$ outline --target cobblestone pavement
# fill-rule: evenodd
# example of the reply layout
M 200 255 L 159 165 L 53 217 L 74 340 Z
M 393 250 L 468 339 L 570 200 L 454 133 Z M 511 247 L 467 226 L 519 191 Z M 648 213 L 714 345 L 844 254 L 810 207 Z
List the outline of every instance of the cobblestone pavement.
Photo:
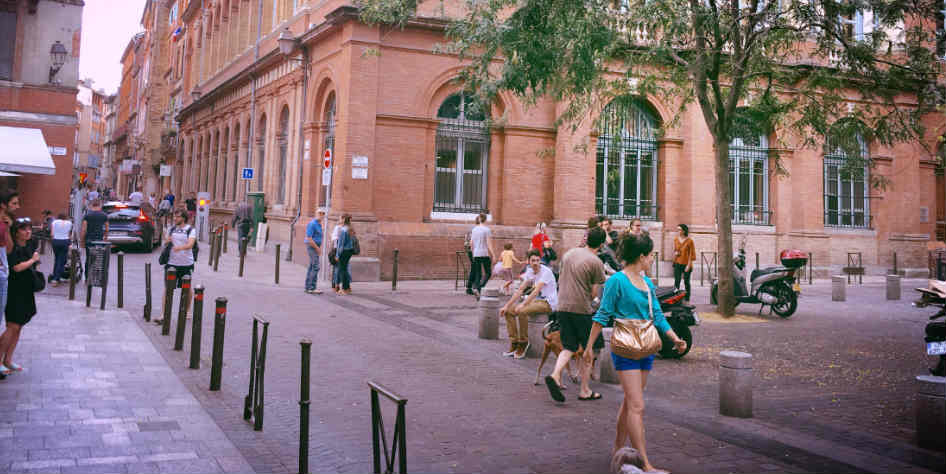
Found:
M 476 303 L 472 298 L 453 291 L 453 282 L 400 282 L 398 293 L 391 294 L 389 282 L 355 284 L 353 297 L 303 294 L 304 267 L 282 263 L 281 286 L 272 283 L 273 254 L 248 254 L 246 278 L 237 279 L 237 260 L 233 245 L 214 274 L 203 253 L 194 281 L 207 287 L 201 370 L 188 370 L 186 352 L 172 352 L 172 338 L 160 336 L 158 327 L 135 318 L 187 387 L 257 472 L 296 472 L 298 459 L 300 338 L 312 339 L 312 396 L 309 464 L 312 472 L 370 472 L 371 447 L 368 379 L 379 381 L 407 398 L 408 469 L 415 472 L 606 472 L 617 410 L 622 396 L 619 386 L 593 384 L 605 397 L 598 402 L 577 402 L 575 387 L 569 386 L 563 406 L 551 401 L 544 386 L 532 386 L 538 361 L 500 358 L 505 342 L 476 339 Z M 923 326 L 931 311 L 911 308 L 912 287 L 925 286 L 924 280 L 904 281 L 904 300 L 885 302 L 882 278 L 866 278 L 864 285 L 848 287 L 848 303 L 831 303 L 828 281 L 805 285 L 797 314 L 786 320 L 767 315 L 748 323 L 706 321 L 694 330 L 694 349 L 680 361 L 658 361 L 648 383 L 646 418 L 648 449 L 655 465 L 678 472 L 943 472 L 944 454 L 916 448 L 913 442 L 913 379 L 931 364 L 922 349 Z M 718 416 L 717 373 L 718 353 L 729 348 L 753 353 L 756 379 L 754 419 L 740 420 Z M 264 430 L 256 433 L 242 418 L 243 399 L 248 390 L 251 319 L 257 313 L 271 321 L 267 362 Z M 219 295 L 229 298 L 222 391 L 208 392 L 213 299 Z M 125 306 L 138 318 L 143 302 L 143 262 L 153 261 L 155 315 L 160 314 L 160 274 L 156 253 L 126 255 Z M 694 303 L 708 303 L 708 288 L 695 286 Z M 387 428 L 393 427 L 393 406 L 385 403 Z M 739 310 L 753 315 L 759 307 L 750 305 Z M 114 306 L 114 277 L 108 304 Z M 63 286 L 49 292 L 66 294 Z
M 15 360 L 27 368 L 0 381 L 0 467 L 0 472 L 85 473 L 198 473 L 247 472 L 250 468 L 245 459 L 175 374 L 126 311 L 88 309 L 76 302 L 64 302 L 61 297 L 41 294 L 37 296 L 38 314 L 23 330 Z

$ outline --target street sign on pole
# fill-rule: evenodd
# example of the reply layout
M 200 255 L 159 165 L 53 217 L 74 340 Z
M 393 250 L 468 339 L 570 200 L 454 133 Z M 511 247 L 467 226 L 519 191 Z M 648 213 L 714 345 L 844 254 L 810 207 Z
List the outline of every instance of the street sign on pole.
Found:
M 254 176 L 254 169 L 252 168 L 242 168 L 242 170 L 241 179 L 246 180 L 252 180 Z
M 331 183 L 332 173 L 331 169 L 323 169 L 322 174 L 322 185 L 327 186 Z
M 323 155 L 323 166 L 326 170 L 327 169 L 331 168 L 332 158 L 332 150 L 330 149 L 326 149 Z

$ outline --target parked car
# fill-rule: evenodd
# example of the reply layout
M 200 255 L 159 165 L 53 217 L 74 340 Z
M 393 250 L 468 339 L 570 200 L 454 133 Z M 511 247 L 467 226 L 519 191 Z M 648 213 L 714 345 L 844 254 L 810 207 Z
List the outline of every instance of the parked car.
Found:
M 160 234 L 156 228 L 154 217 L 154 210 L 149 203 L 108 202 L 103 205 L 103 211 L 107 214 L 109 229 L 107 240 L 113 244 L 113 248 L 120 248 L 130 246 L 136 246 L 150 253 L 160 242 Z

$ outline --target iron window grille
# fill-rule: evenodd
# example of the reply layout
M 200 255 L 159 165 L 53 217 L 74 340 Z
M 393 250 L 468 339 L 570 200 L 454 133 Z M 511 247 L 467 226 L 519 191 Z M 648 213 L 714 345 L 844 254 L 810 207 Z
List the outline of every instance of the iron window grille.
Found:
M 869 170 L 866 164 L 862 168 L 855 170 L 845 169 L 851 167 L 846 162 L 857 157 L 852 157 L 840 147 L 829 147 L 834 150 L 824 156 L 824 218 L 825 226 L 831 227 L 854 228 L 871 228 L 871 221 L 869 195 Z M 861 137 L 857 135 L 856 139 L 862 160 L 868 157 L 866 144 Z
M 490 139 L 485 113 L 472 96 L 462 93 L 449 96 L 443 103 L 438 111 L 439 123 L 436 134 L 436 154 L 434 199 L 433 210 L 443 212 L 476 213 L 488 213 L 486 202 L 488 158 Z
M 732 220 L 733 224 L 758 225 L 771 225 L 771 212 L 769 208 L 768 166 L 769 156 L 768 140 L 765 134 L 749 120 L 738 120 L 735 126 L 736 137 L 731 140 L 729 148 L 729 160 L 730 194 L 732 198 Z
M 337 113 L 335 96 L 333 92 L 327 102 L 326 111 L 326 133 L 323 142 L 323 150 L 329 150 L 334 156 L 334 149 L 336 130 L 336 119 Z M 322 205 L 328 209 L 331 204 L 331 186 L 332 180 L 327 184 L 320 180 L 321 184 L 320 188 L 322 199 L 326 200 Z M 331 161 L 331 170 L 334 170 L 335 157 Z
M 614 101 L 604 109 L 598 124 L 599 134 L 596 157 L 596 213 L 613 218 L 628 219 L 656 220 L 658 208 L 657 201 L 657 183 L 658 149 L 656 119 L 645 109 L 646 105 L 636 98 L 622 98 Z

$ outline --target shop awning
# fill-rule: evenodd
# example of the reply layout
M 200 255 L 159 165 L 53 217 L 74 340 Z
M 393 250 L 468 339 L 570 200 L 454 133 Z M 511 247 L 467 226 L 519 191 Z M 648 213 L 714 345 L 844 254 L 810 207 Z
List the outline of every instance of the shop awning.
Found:
M 51 175 L 55 174 L 56 168 L 42 133 L 40 129 L 9 127 L 0 127 L 0 171 Z

